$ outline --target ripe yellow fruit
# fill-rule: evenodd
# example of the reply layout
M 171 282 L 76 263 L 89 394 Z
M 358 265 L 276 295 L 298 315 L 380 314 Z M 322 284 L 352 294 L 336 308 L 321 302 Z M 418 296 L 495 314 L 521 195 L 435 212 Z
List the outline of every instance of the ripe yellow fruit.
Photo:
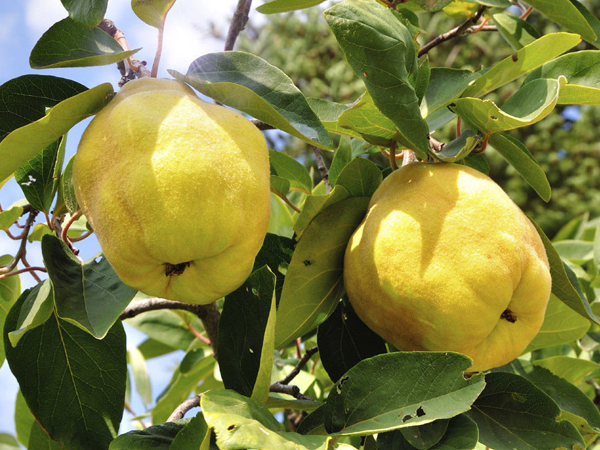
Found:
M 540 329 L 551 290 L 551 280 L 548 262 L 543 244 L 534 226 L 499 186 L 488 177 L 473 169 L 461 165 L 414 163 L 396 171 L 386 178 L 372 198 L 367 215 L 352 237 L 346 249 L 344 265 L 344 281 L 348 296 L 358 316 L 374 331 L 401 350 L 453 351 L 462 353 L 472 358 L 473 364 L 469 371 L 482 371 L 505 364 L 519 356 Z
M 127 83 L 109 104 L 97 115 L 84 132 L 74 162 L 73 182 L 79 203 L 96 234 L 105 256 L 122 281 L 148 295 L 197 304 L 208 304 L 237 289 L 250 273 L 267 231 L 270 214 L 270 170 L 266 142 L 260 131 L 249 121 L 239 114 L 223 107 L 203 101 L 185 84 L 172 80 L 145 78 Z

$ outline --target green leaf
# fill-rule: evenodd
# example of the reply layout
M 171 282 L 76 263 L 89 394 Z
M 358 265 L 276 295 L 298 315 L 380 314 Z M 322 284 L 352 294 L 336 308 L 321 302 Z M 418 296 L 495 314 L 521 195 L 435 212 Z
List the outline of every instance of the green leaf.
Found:
M 587 319 L 600 325 L 600 320 L 593 312 L 581 288 L 576 276 L 570 268 L 563 262 L 552 244 L 545 234 L 538 225 L 533 222 L 544 244 L 550 266 L 550 270 L 552 281 L 552 293 L 572 309 Z
M 540 366 L 532 365 L 526 361 L 516 360 L 506 367 L 501 367 L 498 371 L 514 373 L 523 377 L 531 382 L 555 401 L 561 410 L 582 418 L 593 428 L 600 432 L 600 413 L 598 409 L 590 399 L 578 388 L 563 378 L 553 374 L 551 371 Z
M 429 151 L 428 127 L 420 112 L 417 95 L 410 81 L 415 78 L 418 70 L 417 51 L 410 31 L 389 9 L 377 3 L 366 0 L 345 0 L 326 10 L 324 14 L 326 19 L 354 72 L 362 79 L 376 106 L 384 115 L 391 119 L 398 129 L 398 141 L 417 152 L 421 158 L 426 159 Z
M 219 320 L 218 345 L 217 352 L 221 374 L 225 387 L 248 397 L 252 396 L 256 386 L 267 389 L 261 399 L 254 397 L 256 401 L 266 402 L 270 380 L 273 353 L 272 330 L 268 330 L 268 326 L 273 324 L 273 317 L 270 312 L 274 305 L 275 277 L 268 267 L 264 267 L 254 272 L 242 286 L 232 293 L 226 296 L 221 316 Z M 263 366 L 262 359 L 267 356 L 272 359 L 268 367 L 268 374 L 261 373 Z M 264 345 L 267 352 L 263 353 Z
M 381 183 L 383 178 L 380 170 L 375 164 L 368 160 L 363 158 L 355 158 L 350 164 L 346 165 L 337 178 L 337 185 L 345 187 L 351 197 L 371 197 L 377 189 Z
M 533 364 L 547 369 L 554 374 L 564 379 L 573 384 L 578 384 L 586 377 L 600 369 L 600 364 L 592 361 L 564 356 L 556 356 L 548 358 L 533 361 Z
M 133 11 L 142 21 L 151 26 L 160 29 L 164 26 L 165 19 L 169 11 L 175 2 L 175 0 L 131 0 L 131 6 Z
M 270 450 L 274 449 L 289 450 L 327 450 L 330 438 L 322 436 L 303 436 L 297 433 L 281 431 L 281 426 L 274 418 L 267 408 L 257 402 L 228 390 L 213 390 L 204 394 L 201 399 L 201 406 L 208 426 L 214 429 L 217 437 L 217 444 L 220 450 L 232 450 L 253 448 L 259 450 Z
M 20 278 L 18 275 L 14 275 L 0 280 L 0 332 L 4 329 L 5 320 L 11 308 L 17 301 L 21 293 L 21 287 Z M 10 255 L 5 255 L 0 257 L 0 266 L 8 264 L 14 258 Z M 0 341 L 0 367 L 3 365 L 5 358 L 4 344 Z
M 0 433 L 0 450 L 21 450 L 17 441 L 13 436 L 6 433 Z
M 486 134 L 528 126 L 540 121 L 552 111 L 557 103 L 560 90 L 566 83 L 566 79 L 562 77 L 558 80 L 550 79 L 538 79 L 522 86 L 504 103 L 501 110 L 492 100 L 482 100 L 475 98 L 461 98 L 456 100 L 447 107 L 458 115 L 472 128 Z
M 540 78 L 557 78 L 563 75 L 569 83 L 561 88 L 558 103 L 563 104 L 589 104 L 593 105 L 600 104 L 600 55 L 598 51 L 585 50 L 561 56 L 545 64 L 529 74 L 525 80 L 524 84 L 534 81 Z
M 557 241 L 571 239 L 580 239 L 582 236 L 588 224 L 589 218 L 589 212 L 585 212 L 585 213 L 579 216 L 572 219 L 563 226 L 559 230 L 555 235 L 553 239 Z
M 178 406 L 190 396 L 190 394 L 199 383 L 207 378 L 214 370 L 215 366 L 215 362 L 214 358 L 203 351 L 191 348 L 186 354 L 180 365 L 174 372 L 169 384 L 158 400 L 156 405 L 152 411 L 153 423 L 165 422 L 174 410 Z
M 14 206 L 9 209 L 1 212 L 0 213 L 0 230 L 7 230 L 14 225 L 16 221 L 20 218 L 23 213 L 23 208 L 19 206 Z
M 363 218 L 369 202 L 369 197 L 355 197 L 336 203 L 315 217 L 303 234 L 293 255 L 286 277 L 278 310 L 275 337 L 275 347 L 280 348 L 296 337 L 301 336 L 323 322 L 335 308 L 343 292 L 342 268 L 345 250 L 348 240 Z
M 46 113 L 46 109 L 55 105 L 64 100 L 87 90 L 85 86 L 71 80 L 45 75 L 24 75 L 8 81 L 0 86 L 0 141 L 12 131 L 44 117 Z
M 55 208 L 55 213 L 67 212 L 73 214 L 80 209 L 75 193 L 72 179 L 74 158 L 73 155 L 68 162 L 62 174 L 58 187 L 58 197 Z M 61 210 L 62 205 L 64 205 L 65 211 Z
M 7 360 L 31 411 L 49 435 L 64 447 L 75 450 L 105 450 L 116 435 L 122 417 L 126 380 L 126 338 L 121 323 L 116 323 L 101 341 L 53 314 L 46 323 L 33 329 L 23 336 L 16 347 L 12 347 L 7 334 L 15 329 L 24 300 L 23 296 L 11 310 L 6 320 L 4 342 Z
M 589 320 L 583 317 L 557 298 L 555 295 L 551 295 L 546 311 L 544 321 L 541 328 L 538 333 L 523 352 L 524 354 L 538 349 L 556 346 L 576 341 L 585 335 L 589 329 L 591 324 Z
M 516 51 L 531 43 L 540 38 L 540 35 L 534 27 L 530 23 L 511 14 L 500 13 L 492 15 L 493 20 L 502 36 L 511 47 Z
M 481 75 L 468 70 L 447 68 L 431 68 L 431 74 L 430 81 L 421 104 L 420 109 L 423 117 L 428 117 L 434 112 L 448 105 L 453 99 L 458 98 L 471 82 Z
M 593 259 L 593 249 L 594 245 L 593 243 L 579 240 L 565 240 L 563 241 L 557 241 L 553 243 L 556 250 L 563 260 L 569 260 L 574 263 L 580 265 L 584 264 L 584 263 Z
M 49 280 L 44 280 L 33 288 L 29 290 L 24 291 L 21 297 L 23 297 L 23 304 L 20 309 L 19 316 L 13 331 L 8 333 L 8 338 L 13 346 L 16 346 L 24 334 L 28 331 L 46 323 L 52 314 L 54 307 L 54 299 L 51 284 Z
M 90 28 L 97 26 L 104 17 L 107 7 L 108 0 L 60 0 L 69 13 L 69 17 L 75 21 L 80 23 Z
M 485 383 L 481 374 L 465 379 L 463 372 L 471 365 L 470 359 L 463 355 L 450 352 L 396 352 L 376 356 L 362 361 L 347 372 L 337 383 L 328 396 L 324 413 L 326 430 L 333 435 L 357 435 L 370 434 L 427 423 L 440 419 L 450 418 L 467 410 L 483 389 Z
M 146 407 L 152 402 L 152 387 L 145 359 L 140 350 L 136 347 L 130 347 L 128 350 L 128 362 L 131 368 L 136 391 L 142 401 Z
M 138 292 L 122 282 L 104 257 L 97 258 L 84 263 L 76 257 L 64 242 L 54 236 L 49 235 L 42 238 L 42 252 L 45 264 L 54 289 L 54 294 L 57 313 L 61 318 L 79 326 L 97 338 L 101 339 L 113 325 L 121 313 Z
M 29 443 L 32 427 L 36 421 L 27 404 L 20 390 L 19 390 L 16 397 L 14 419 L 16 434 L 18 441 L 25 446 Z
M 290 184 L 290 187 L 304 192 L 309 194 L 312 191 L 313 185 L 312 179 L 307 169 L 299 162 L 285 153 L 273 150 L 269 150 L 269 157 L 271 165 L 278 176 L 288 180 Z
M 370 93 L 365 93 L 359 101 L 351 108 L 343 112 L 339 117 L 337 124 L 340 133 L 345 133 L 345 129 L 351 132 L 347 135 L 354 136 L 358 135 L 362 139 L 374 145 L 389 147 L 392 141 L 398 134 L 398 129 L 392 120 L 384 115 L 375 105 Z
M 109 450 L 169 450 L 171 444 L 179 433 L 189 422 L 189 420 L 177 420 L 177 421 L 162 423 L 148 427 L 142 430 L 135 430 L 118 436 L 115 440 L 110 443 Z
M 185 76 L 175 71 L 169 71 L 176 78 L 187 82 L 202 93 L 224 104 L 237 109 L 324 150 L 331 150 L 333 143 L 330 136 L 310 106 L 306 98 L 287 75 L 279 69 L 257 56 L 247 53 L 235 51 L 207 54 L 193 61 Z
M 429 448 L 432 450 L 471 450 L 475 448 L 478 440 L 478 431 L 477 426 L 474 421 L 464 414 L 461 414 L 450 419 L 446 432 L 438 443 Z M 401 429 L 379 434 L 377 442 L 380 448 L 399 450 L 415 450 L 415 446 L 411 445 L 406 440 L 403 435 L 404 431 L 418 427 L 408 427 L 410 428 Z
M 205 421 L 202 412 L 199 412 L 196 416 L 191 419 L 179 433 L 175 437 L 168 450 L 208 450 L 211 448 L 210 443 L 211 431 Z
M 352 159 L 352 149 L 351 142 L 350 138 L 342 136 L 340 140 L 338 147 L 335 152 L 329 169 L 329 173 L 328 177 L 331 187 L 335 187 L 339 175 L 346 165 L 350 163 Z
M 194 340 L 194 337 L 186 323 L 185 316 L 179 312 L 163 310 L 164 311 L 148 311 L 138 315 L 132 319 L 127 319 L 126 323 L 132 326 L 154 340 L 166 345 L 172 349 L 187 350 Z M 191 323 L 195 330 L 197 325 L 201 325 L 199 318 L 197 324 Z
M 403 428 L 398 430 L 410 445 L 419 450 L 427 450 L 436 445 L 442 438 L 445 435 L 449 425 L 450 419 L 441 419 L 423 425 Z
M 465 130 L 461 135 L 444 146 L 441 152 L 435 154 L 435 158 L 442 161 L 451 163 L 460 161 L 468 156 L 471 152 L 480 147 L 484 139 L 483 135 L 476 133 L 471 130 Z
M 30 66 L 35 69 L 66 67 L 84 67 L 106 65 L 114 63 L 127 58 L 140 50 L 124 51 L 114 38 L 99 28 L 90 28 L 69 18 L 65 18 L 55 24 L 42 35 L 33 48 L 30 55 Z
M 441 10 L 443 8 L 454 0 L 414 0 L 414 3 L 418 4 L 422 8 L 426 11 L 430 11 L 432 12 Z
M 427 54 L 419 65 L 418 75 L 415 81 L 415 91 L 420 105 L 423 99 L 428 86 L 430 82 L 431 74 L 431 69 L 429 59 Z
M 576 7 L 580 14 L 585 18 L 597 37 L 600 37 L 600 20 L 596 17 L 578 0 L 570 0 L 572 4 Z M 596 39 L 596 40 L 590 43 L 598 48 L 600 45 L 600 39 Z
M 270 187 L 271 191 L 281 196 L 285 196 L 289 193 L 290 187 L 290 182 L 288 179 L 277 176 L 271 175 L 270 180 Z
M 575 6 L 568 0 L 529 0 L 527 3 L 539 11 L 558 24 L 570 31 L 580 34 L 586 41 L 591 42 L 596 41 L 597 37 L 593 30 L 588 22 Z
M 463 93 L 463 97 L 480 97 L 533 70 L 545 63 L 555 58 L 580 43 L 581 39 L 578 35 L 567 33 L 552 33 L 544 36 L 519 50 L 514 54 L 504 59 L 490 68 L 472 83 Z
M 8 134 L 0 143 L 0 159 L 3 163 L 0 169 L 0 182 L 6 179 L 22 165 L 50 144 L 65 134 L 69 129 L 82 120 L 100 111 L 109 101 L 114 91 L 110 83 L 105 83 L 64 100 L 57 104 L 43 117 L 33 122 L 16 129 Z
M 488 447 L 502 449 L 532 450 L 542 448 L 554 449 L 559 447 L 574 448 L 585 448 L 585 444 L 577 430 L 572 424 L 566 421 L 558 421 L 560 410 L 557 404 L 541 390 L 529 381 L 517 375 L 509 373 L 490 373 L 485 376 L 486 387 L 467 414 L 476 422 L 479 428 L 479 441 Z
M 326 0 L 276 0 L 264 4 L 256 8 L 257 11 L 264 14 L 272 14 L 277 13 L 297 10 L 311 7 L 320 4 Z
M 544 171 L 537 162 L 525 146 L 517 139 L 505 133 L 494 133 L 489 138 L 488 143 L 496 149 L 509 164 L 511 164 L 524 179 L 537 193 L 546 202 L 550 200 L 551 194 L 551 187 Z
M 30 436 L 27 445 L 29 449 L 44 450 L 62 450 L 62 447 L 55 441 L 50 438 L 39 423 L 34 421 L 34 423 L 32 424 Z
M 50 211 L 54 197 L 58 188 L 61 169 L 63 164 L 66 139 L 63 137 L 48 146 L 22 166 L 20 169 L 15 172 L 14 176 L 32 207 L 38 210 L 48 214 Z
M 321 361 L 331 380 L 335 382 L 341 379 L 342 375 L 362 360 L 387 352 L 385 341 L 365 325 L 355 313 L 350 303 L 344 303 L 340 302 L 334 312 L 318 327 L 317 339 Z

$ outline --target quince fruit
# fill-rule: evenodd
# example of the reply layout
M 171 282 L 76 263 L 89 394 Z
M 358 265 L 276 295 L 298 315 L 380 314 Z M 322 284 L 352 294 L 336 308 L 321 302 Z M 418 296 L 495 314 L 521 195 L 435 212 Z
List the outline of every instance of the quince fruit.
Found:
M 144 78 L 127 83 L 107 106 L 93 119 L 82 136 L 74 162 L 73 179 L 77 200 L 96 234 L 104 255 L 122 281 L 148 295 L 197 304 L 208 304 L 232 292 L 246 280 L 266 234 L 270 215 L 270 170 L 267 146 L 263 135 L 252 123 L 236 112 L 202 100 L 185 84 L 172 80 Z
M 502 189 L 486 175 L 463 165 L 439 163 L 414 163 L 397 170 L 387 177 L 372 197 L 367 215 L 350 240 L 346 250 L 344 264 L 344 283 L 350 301 L 359 317 L 374 331 L 401 350 L 440 351 L 455 351 L 469 356 L 474 362 L 469 371 L 482 371 L 505 364 L 520 355 L 540 329 L 551 290 L 551 280 L 548 261 L 542 241 L 534 226 Z

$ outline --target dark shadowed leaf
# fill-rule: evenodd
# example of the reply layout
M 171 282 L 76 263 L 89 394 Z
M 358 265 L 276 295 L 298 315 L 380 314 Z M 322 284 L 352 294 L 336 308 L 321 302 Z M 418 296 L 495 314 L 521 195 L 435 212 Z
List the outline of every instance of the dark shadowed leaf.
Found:
M 270 14 L 291 11 L 302 9 L 310 7 L 315 6 L 325 1 L 326 0 L 276 0 L 264 4 L 255 9 L 264 14 Z
M 549 201 L 551 196 L 551 187 L 544 171 L 537 162 L 525 146 L 517 139 L 505 133 L 495 133 L 490 136 L 488 141 L 517 171 L 524 179 L 538 194 L 544 201 Z
M 332 381 L 336 382 L 346 372 L 362 360 L 380 354 L 387 352 L 385 341 L 365 325 L 358 317 L 349 303 L 340 302 L 335 310 L 326 321 L 321 324 L 318 329 L 317 340 L 319 347 L 319 354 L 324 367 Z
M 341 297 L 343 289 L 342 270 L 345 249 L 348 241 L 364 216 L 369 201 L 369 197 L 355 197 L 336 203 L 315 217 L 303 234 L 296 248 L 287 273 L 278 310 L 275 337 L 275 347 L 280 348 L 291 340 L 308 332 L 324 321 L 335 308 Z
M 447 431 L 450 419 L 441 419 L 423 425 L 403 428 L 398 430 L 409 444 L 419 450 L 427 450 L 431 448 L 440 441 Z
M 331 186 L 335 187 L 339 175 L 345 166 L 351 162 L 352 158 L 352 152 L 351 141 L 349 137 L 341 137 L 338 147 L 335 152 L 333 158 L 329 171 L 329 181 Z
M 241 287 L 226 297 L 219 323 L 218 342 L 218 357 L 221 374 L 225 387 L 248 397 L 252 396 L 257 380 L 261 366 L 262 349 L 270 315 L 275 286 L 275 279 L 273 274 L 266 266 L 253 273 Z M 271 341 L 271 348 L 268 352 L 271 359 L 273 355 L 273 347 Z M 268 379 L 270 379 L 271 364 L 269 365 Z
M 398 352 L 375 356 L 360 362 L 346 373 L 336 384 L 330 393 L 325 406 L 325 428 L 334 435 L 355 435 L 370 434 L 427 423 L 440 419 L 450 418 L 468 410 L 485 385 L 483 375 L 475 375 L 467 379 L 463 373 L 471 364 L 470 359 L 463 355 L 450 352 Z
M 38 422 L 34 421 L 31 427 L 30 435 L 27 448 L 31 449 L 42 450 L 62 450 L 61 446 L 55 441 L 51 439 Z
M 47 114 L 36 120 L 13 130 L 0 142 L 0 159 L 2 163 L 0 170 L 0 183 L 6 179 L 15 171 L 39 152 L 65 134 L 73 126 L 87 117 L 96 113 L 106 105 L 114 92 L 111 83 L 106 83 L 64 100 L 52 107 Z M 38 107 L 44 104 L 36 103 Z
M 275 291 L 278 304 L 286 273 L 295 247 L 295 240 L 269 233 L 265 237 L 264 243 L 255 259 L 254 270 L 259 269 L 266 264 L 276 276 L 276 286 Z
M 373 99 L 369 93 L 365 93 L 359 101 L 351 108 L 343 112 L 339 117 L 337 124 L 340 133 L 345 134 L 346 129 L 350 132 L 346 135 L 353 136 L 357 134 L 364 140 L 374 145 L 389 147 L 392 141 L 398 133 L 398 129 L 392 120 L 384 115 L 374 104 Z
M 4 338 L 7 360 L 31 411 L 49 435 L 64 447 L 75 450 L 105 450 L 116 435 L 123 412 L 127 368 L 126 363 L 126 337 L 121 323 L 115 324 L 101 341 L 52 314 L 47 322 L 27 332 L 14 348 L 6 335 L 15 329 L 24 297 L 12 308 L 6 321 Z
M 195 416 L 185 426 L 175 437 L 168 450 L 206 450 L 213 449 L 218 450 L 215 446 L 211 445 L 211 431 L 208 427 L 201 411 Z
M 63 241 L 51 235 L 46 235 L 42 240 L 42 251 L 45 264 L 54 289 L 54 294 L 57 313 L 61 318 L 77 324 L 97 338 L 102 338 L 115 322 L 121 313 L 137 293 L 136 290 L 124 284 L 117 276 L 105 258 L 101 257 L 99 261 L 95 259 L 82 263 L 72 252 Z
M 30 66 L 35 69 L 62 67 L 83 67 L 105 65 L 115 63 L 130 56 L 139 50 L 124 51 L 114 38 L 99 28 L 90 28 L 70 18 L 66 18 L 56 23 L 42 35 L 33 48 L 30 57 Z
M 147 24 L 156 28 L 161 28 L 170 9 L 176 1 L 174 0 L 132 0 L 131 5 L 133 11 L 139 18 Z
M 429 150 L 428 127 L 420 112 L 417 95 L 412 84 L 416 78 L 418 67 L 416 47 L 410 31 L 394 14 L 390 9 L 378 3 L 365 0 L 349 0 L 339 3 L 325 11 L 325 17 L 354 72 L 363 80 L 377 108 L 395 124 L 399 131 L 397 139 L 404 145 L 416 151 L 421 158 L 426 158 Z
M 108 0 L 60 0 L 69 13 L 69 16 L 74 20 L 90 28 L 97 26 L 104 17 L 106 11 Z
M 186 425 L 190 422 L 189 419 L 185 419 L 172 422 L 163 423 L 151 426 L 142 430 L 135 430 L 118 436 L 110 445 L 109 450 L 169 450 L 172 443 L 179 432 L 183 430 Z
M 591 42 L 596 41 L 597 37 L 589 23 L 574 5 L 568 0 L 531 0 L 526 2 L 552 20 L 568 30 L 580 34 L 586 41 Z
M 566 421 L 559 421 L 560 409 L 556 403 L 541 390 L 529 381 L 522 377 L 511 373 L 490 373 L 485 376 L 486 387 L 467 414 L 477 423 L 480 434 L 479 438 L 480 442 L 492 448 L 503 449 L 529 450 L 543 448 L 553 449 L 562 447 L 567 448 L 586 448 L 581 436 L 573 425 Z
M 260 57 L 245 52 L 231 51 L 227 52 L 206 54 L 192 62 L 185 76 L 175 71 L 169 71 L 176 78 L 187 82 L 202 93 L 224 104 L 242 111 L 279 129 L 325 150 L 331 150 L 333 143 L 330 136 L 310 106 L 306 98 L 286 74 Z

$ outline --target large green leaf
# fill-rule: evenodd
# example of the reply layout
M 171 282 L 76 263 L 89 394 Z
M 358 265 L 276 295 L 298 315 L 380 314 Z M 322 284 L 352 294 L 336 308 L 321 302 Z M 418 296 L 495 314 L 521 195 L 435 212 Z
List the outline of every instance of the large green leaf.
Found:
M 513 50 L 517 51 L 529 44 L 540 38 L 540 35 L 534 27 L 530 23 L 511 14 L 499 13 L 492 16 L 493 20 L 502 36 L 513 49 Z
M 524 179 L 538 194 L 544 201 L 549 201 L 551 194 L 551 187 L 544 171 L 537 162 L 525 146 L 517 139 L 505 133 L 495 133 L 490 136 L 488 142 L 492 146 L 506 159 Z
M 346 372 L 362 360 L 380 354 L 387 353 L 385 341 L 365 325 L 355 313 L 350 303 L 340 302 L 335 310 L 326 321 L 321 324 L 318 329 L 317 339 L 321 361 L 331 380 L 335 382 Z
M 269 157 L 270 163 L 277 175 L 289 181 L 290 187 L 304 192 L 308 194 L 312 191 L 313 183 L 311 176 L 305 167 L 299 162 L 285 153 L 273 150 L 269 150 Z
M 12 331 L 8 333 L 8 338 L 13 346 L 16 346 L 23 335 L 28 331 L 36 327 L 44 324 L 50 317 L 54 310 L 54 298 L 50 281 L 46 279 L 31 289 L 23 292 L 23 304 L 20 309 L 19 316 L 15 326 Z
M 310 7 L 315 6 L 325 1 L 326 0 L 276 0 L 264 4 L 256 8 L 257 11 L 264 14 L 270 14 L 291 11 L 302 9 Z
M 472 83 L 463 93 L 463 97 L 480 97 L 531 71 L 562 54 L 581 42 L 581 38 L 577 35 L 569 33 L 553 33 L 544 36 L 519 50 L 514 54 L 504 59 L 490 68 Z
M 4 329 L 4 324 L 7 316 L 12 306 L 15 304 L 19 297 L 21 292 L 21 287 L 20 278 L 17 274 L 0 280 L 0 331 Z M 0 256 L 0 266 L 8 264 L 12 260 L 12 256 L 9 255 Z M 5 359 L 4 344 L 0 341 L 0 368 L 3 364 Z
M 14 172 L 26 162 L 47 146 L 65 134 L 73 126 L 82 120 L 100 111 L 108 102 L 114 92 L 111 83 L 105 83 L 64 100 L 52 107 L 45 116 L 10 132 L 0 143 L 0 160 L 2 164 L 0 168 L 0 182 L 4 181 Z
M 253 390 L 257 384 L 266 385 L 267 391 L 261 401 L 265 401 L 268 394 L 273 353 L 272 330 L 268 337 L 268 325 L 273 323 L 274 319 L 271 314 L 271 310 L 274 305 L 275 277 L 268 267 L 264 267 L 254 272 L 242 286 L 226 297 L 219 323 L 218 341 L 218 352 L 219 366 L 225 387 L 248 397 L 252 396 Z M 267 376 L 258 377 L 261 370 L 261 359 L 266 356 L 271 357 Z M 262 350 L 266 343 L 268 348 L 270 343 L 270 349 L 266 348 L 266 355 Z M 260 378 L 269 378 L 264 380 Z
M 30 60 L 31 67 L 35 69 L 63 67 L 86 67 L 112 64 L 131 56 L 139 50 L 124 51 L 121 47 L 109 34 L 98 28 L 90 28 L 69 18 L 65 18 L 55 24 L 42 35 L 31 51 Z
M 509 373 L 490 373 L 485 376 L 486 386 L 467 414 L 478 424 L 480 434 L 479 441 L 491 448 L 501 450 L 508 449 L 525 450 L 567 448 L 586 448 L 581 436 L 573 425 L 566 421 L 559 421 L 560 407 L 540 389 L 523 377 Z
M 122 282 L 104 257 L 97 258 L 84 263 L 74 255 L 64 242 L 52 235 L 46 235 L 42 240 L 42 251 L 46 267 L 54 289 L 54 294 L 57 313 L 61 318 L 79 326 L 97 338 L 101 339 L 113 325 L 121 313 L 138 292 Z
M 578 384 L 586 377 L 600 370 L 600 364 L 593 361 L 578 359 L 562 355 L 533 361 L 534 365 L 546 368 L 554 374 L 564 379 L 573 384 Z
M 23 208 L 19 206 L 13 206 L 8 209 L 4 211 L 0 212 L 0 230 L 7 230 L 14 225 L 16 221 L 20 218 L 23 213 Z
M 205 421 L 202 412 L 199 412 L 174 438 L 168 450 L 203 450 L 216 449 L 216 447 L 211 445 L 211 431 Z
M 412 34 L 402 21 L 389 9 L 376 2 L 365 0 L 345 0 L 326 10 L 324 14 L 326 19 L 354 72 L 362 79 L 376 106 L 384 115 L 391 119 L 399 130 L 397 139 L 404 145 L 416 151 L 421 158 L 426 159 L 429 151 L 428 127 L 420 112 L 418 99 L 413 84 L 418 70 L 417 53 Z
M 369 197 L 355 197 L 338 202 L 315 217 L 303 234 L 293 255 L 286 277 L 278 310 L 275 337 L 275 347 L 280 347 L 311 330 L 324 321 L 335 308 L 342 295 L 343 287 L 343 261 L 347 242 L 363 218 L 369 201 Z
M 357 134 L 364 140 L 372 144 L 386 147 L 390 146 L 392 141 L 398 133 L 398 129 L 392 120 L 384 115 L 375 105 L 371 96 L 369 93 L 365 93 L 359 101 L 351 108 L 343 112 L 339 117 L 337 123 L 338 131 L 343 134 L 346 130 L 350 131 L 349 135 L 353 136 Z
M 572 4 L 576 7 L 580 14 L 585 18 L 592 29 L 598 38 L 594 42 L 589 42 L 597 48 L 600 47 L 600 20 L 595 16 L 578 0 L 570 0 Z
M 166 16 L 176 0 L 131 0 L 131 6 L 133 11 L 140 19 L 149 25 L 159 29 L 163 26 Z
M 454 0 L 412 0 L 422 8 L 427 11 L 439 11 Z
M 556 78 L 563 76 L 567 79 L 568 84 L 562 87 L 559 96 L 558 103 L 563 104 L 579 104 L 583 105 L 587 104 L 592 105 L 600 104 L 600 55 L 598 51 L 586 50 L 567 54 L 557 58 L 532 71 L 525 80 L 524 84 L 535 81 L 540 78 Z
M 455 100 L 447 107 L 462 118 L 470 127 L 484 134 L 494 133 L 532 125 L 546 117 L 555 107 L 562 86 L 566 85 L 566 79 L 562 76 L 559 80 L 551 79 L 538 79 L 524 85 L 513 94 L 500 109 L 492 100 L 483 100 L 476 98 L 461 98 Z
M 141 351 L 137 347 L 133 347 L 128 348 L 128 363 L 131 369 L 131 372 L 136 392 L 146 407 L 152 402 L 152 388 L 147 366 L 146 361 Z
M 27 448 L 31 449 L 42 450 L 62 450 L 62 447 L 54 440 L 50 438 L 46 432 L 39 423 L 34 421 L 34 423 L 32 424 L 30 436 L 28 441 Z
M 183 311 L 164 310 L 160 311 L 148 311 L 133 318 L 127 319 L 126 323 L 132 326 L 148 336 L 153 340 L 166 345 L 172 349 L 187 350 L 194 340 L 194 336 L 189 330 L 187 317 Z M 196 330 L 198 325 L 202 326 L 200 320 L 196 318 L 197 322 L 191 324 Z
M 176 437 L 184 428 L 189 422 L 189 420 L 177 420 L 177 421 L 162 423 L 151 426 L 142 430 L 136 430 L 128 432 L 119 436 L 113 441 L 110 444 L 109 450 L 169 450 L 172 443 Z
M 187 82 L 202 93 L 224 104 L 235 108 L 322 149 L 331 150 L 333 146 L 332 139 L 310 106 L 306 98 L 286 74 L 260 57 L 245 52 L 232 51 L 228 52 L 206 54 L 192 62 L 185 76 L 175 71 L 169 71 L 176 78 Z
M 370 434 L 427 423 L 440 419 L 450 418 L 467 410 L 483 389 L 485 384 L 481 374 L 465 379 L 463 371 L 467 370 L 471 363 L 469 357 L 451 352 L 397 352 L 378 355 L 360 362 L 346 373 L 336 384 L 328 396 L 324 412 L 326 430 L 334 435 L 359 435 Z
M 580 34 L 587 42 L 593 42 L 598 38 L 589 23 L 574 5 L 568 0 L 528 0 L 527 3 L 545 15 L 552 20 L 570 31 Z
M 97 26 L 104 17 L 107 7 L 108 0 L 61 0 L 63 5 L 69 12 L 69 16 L 74 20 L 90 28 Z
M 33 424 L 36 422 L 34 417 L 26 403 L 26 402 L 20 390 L 19 390 L 16 397 L 15 406 L 14 421 L 17 439 L 22 445 L 27 446 L 29 442 Z
M 573 342 L 584 336 L 589 329 L 591 324 L 589 320 L 579 314 L 558 299 L 555 295 L 551 295 L 546 311 L 544 321 L 541 328 L 538 333 L 528 346 L 523 353 L 527 353 L 542 348 L 546 348 Z
M 126 362 L 126 338 L 121 322 L 114 325 L 103 340 L 98 340 L 87 333 L 52 314 L 46 323 L 26 333 L 14 348 L 6 335 L 15 329 L 26 294 L 26 292 L 11 310 L 6 320 L 4 340 L 7 360 L 31 411 L 49 435 L 64 447 L 75 450 L 105 450 L 116 435 L 123 412 L 127 369 Z
M 462 69 L 444 68 L 432 68 L 431 73 L 430 81 L 420 107 L 423 117 L 429 116 L 436 111 L 446 106 L 454 99 L 460 96 L 470 83 L 481 74 Z

